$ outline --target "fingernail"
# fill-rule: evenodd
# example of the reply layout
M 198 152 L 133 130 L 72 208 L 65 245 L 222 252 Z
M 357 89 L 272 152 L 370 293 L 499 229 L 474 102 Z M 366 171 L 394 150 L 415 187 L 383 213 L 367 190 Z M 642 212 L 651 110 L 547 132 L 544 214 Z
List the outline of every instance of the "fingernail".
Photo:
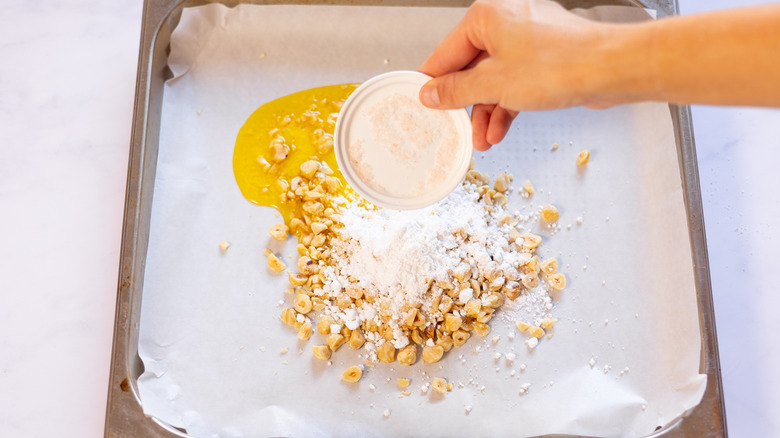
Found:
M 420 98 L 421 102 L 426 106 L 433 108 L 438 108 L 440 105 L 440 101 L 438 91 L 436 86 L 425 86 L 421 89 Z

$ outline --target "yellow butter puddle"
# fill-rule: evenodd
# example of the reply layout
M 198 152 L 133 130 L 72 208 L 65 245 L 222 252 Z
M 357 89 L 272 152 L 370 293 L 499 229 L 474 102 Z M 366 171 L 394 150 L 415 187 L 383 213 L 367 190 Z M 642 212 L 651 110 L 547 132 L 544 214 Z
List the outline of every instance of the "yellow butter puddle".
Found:
M 294 93 L 264 104 L 250 115 L 238 133 L 233 156 L 233 170 L 238 185 L 245 198 L 257 205 L 274 207 L 280 212 L 288 226 L 293 217 L 302 215 L 300 203 L 289 202 L 290 181 L 301 174 L 301 166 L 305 161 L 315 160 L 326 165 L 333 171 L 332 176 L 340 181 L 339 193 L 348 197 L 353 193 L 338 168 L 333 148 L 333 135 L 337 115 L 344 101 L 357 88 L 357 84 L 345 84 L 314 88 Z

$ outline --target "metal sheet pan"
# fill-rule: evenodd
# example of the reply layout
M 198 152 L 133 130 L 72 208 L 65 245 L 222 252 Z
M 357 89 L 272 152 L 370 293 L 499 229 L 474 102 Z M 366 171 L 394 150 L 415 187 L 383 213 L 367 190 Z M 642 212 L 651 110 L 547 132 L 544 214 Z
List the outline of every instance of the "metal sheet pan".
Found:
M 149 237 L 151 209 L 158 152 L 163 85 L 172 76 L 168 66 L 170 37 L 184 8 L 213 3 L 205 0 L 145 0 L 129 164 L 119 275 L 114 338 L 106 417 L 105 436 L 116 437 L 187 437 L 186 433 L 144 414 L 136 382 L 144 369 L 138 354 L 138 334 L 146 256 Z M 727 436 L 710 280 L 698 172 L 690 111 L 688 107 L 670 106 L 676 139 L 687 213 L 702 337 L 701 372 L 708 376 L 707 387 L 701 403 L 681 418 L 651 436 L 657 437 L 700 436 Z M 465 7 L 471 2 L 460 0 L 426 1 L 392 0 L 257 1 L 226 0 L 220 3 L 232 6 L 242 3 L 267 4 L 313 4 Z M 677 3 L 672 0 L 647 0 L 640 3 L 617 0 L 598 0 L 594 1 L 563 1 L 567 7 L 585 7 L 603 4 L 631 4 L 656 10 L 659 18 L 678 13 Z

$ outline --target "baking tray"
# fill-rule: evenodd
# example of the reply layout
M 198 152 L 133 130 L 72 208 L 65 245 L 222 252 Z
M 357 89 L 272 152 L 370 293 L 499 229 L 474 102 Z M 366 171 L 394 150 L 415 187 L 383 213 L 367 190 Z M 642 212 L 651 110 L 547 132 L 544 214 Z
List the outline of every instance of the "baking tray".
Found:
M 416 6 L 465 7 L 472 2 L 465 0 L 390 0 L 308 0 L 279 1 L 239 0 L 212 1 L 204 0 L 145 0 L 144 9 L 126 194 L 113 347 L 105 429 L 105 437 L 188 437 L 185 432 L 144 414 L 136 381 L 143 371 L 143 365 L 138 353 L 139 324 L 159 140 L 164 82 L 172 77 L 168 64 L 170 38 L 184 8 L 216 3 L 232 6 L 242 3 L 273 5 L 286 4 Z M 727 435 L 703 217 L 700 188 L 690 111 L 689 107 L 670 105 L 675 135 L 687 214 L 702 341 L 700 372 L 707 375 L 707 385 L 701 402 L 682 417 L 654 433 L 652 437 L 719 437 Z M 625 0 L 597 0 L 593 1 L 562 1 L 566 7 L 586 7 L 600 5 L 631 5 L 654 9 L 659 18 L 677 14 L 679 9 L 675 0 L 647 0 L 640 2 Z

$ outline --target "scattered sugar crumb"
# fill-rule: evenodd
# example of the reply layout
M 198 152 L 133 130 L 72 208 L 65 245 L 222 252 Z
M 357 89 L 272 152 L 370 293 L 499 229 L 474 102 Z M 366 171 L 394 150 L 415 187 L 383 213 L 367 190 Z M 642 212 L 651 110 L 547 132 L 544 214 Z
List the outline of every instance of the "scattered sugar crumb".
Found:
M 466 405 L 464 408 L 465 414 L 468 415 L 472 410 L 472 406 L 470 405 Z
M 280 354 L 284 355 L 288 353 L 289 350 L 286 348 L 281 348 L 280 353 Z
M 389 417 L 391 413 L 389 409 L 385 409 L 383 412 L 383 416 L 386 418 L 388 418 Z
M 528 348 L 533 350 L 538 344 L 538 339 L 534 337 L 533 337 L 526 339 L 526 344 L 528 347 Z
M 522 384 L 520 389 L 519 391 L 519 395 L 522 395 L 520 396 L 527 394 L 528 390 L 530 386 L 530 383 L 525 383 L 523 384 Z

